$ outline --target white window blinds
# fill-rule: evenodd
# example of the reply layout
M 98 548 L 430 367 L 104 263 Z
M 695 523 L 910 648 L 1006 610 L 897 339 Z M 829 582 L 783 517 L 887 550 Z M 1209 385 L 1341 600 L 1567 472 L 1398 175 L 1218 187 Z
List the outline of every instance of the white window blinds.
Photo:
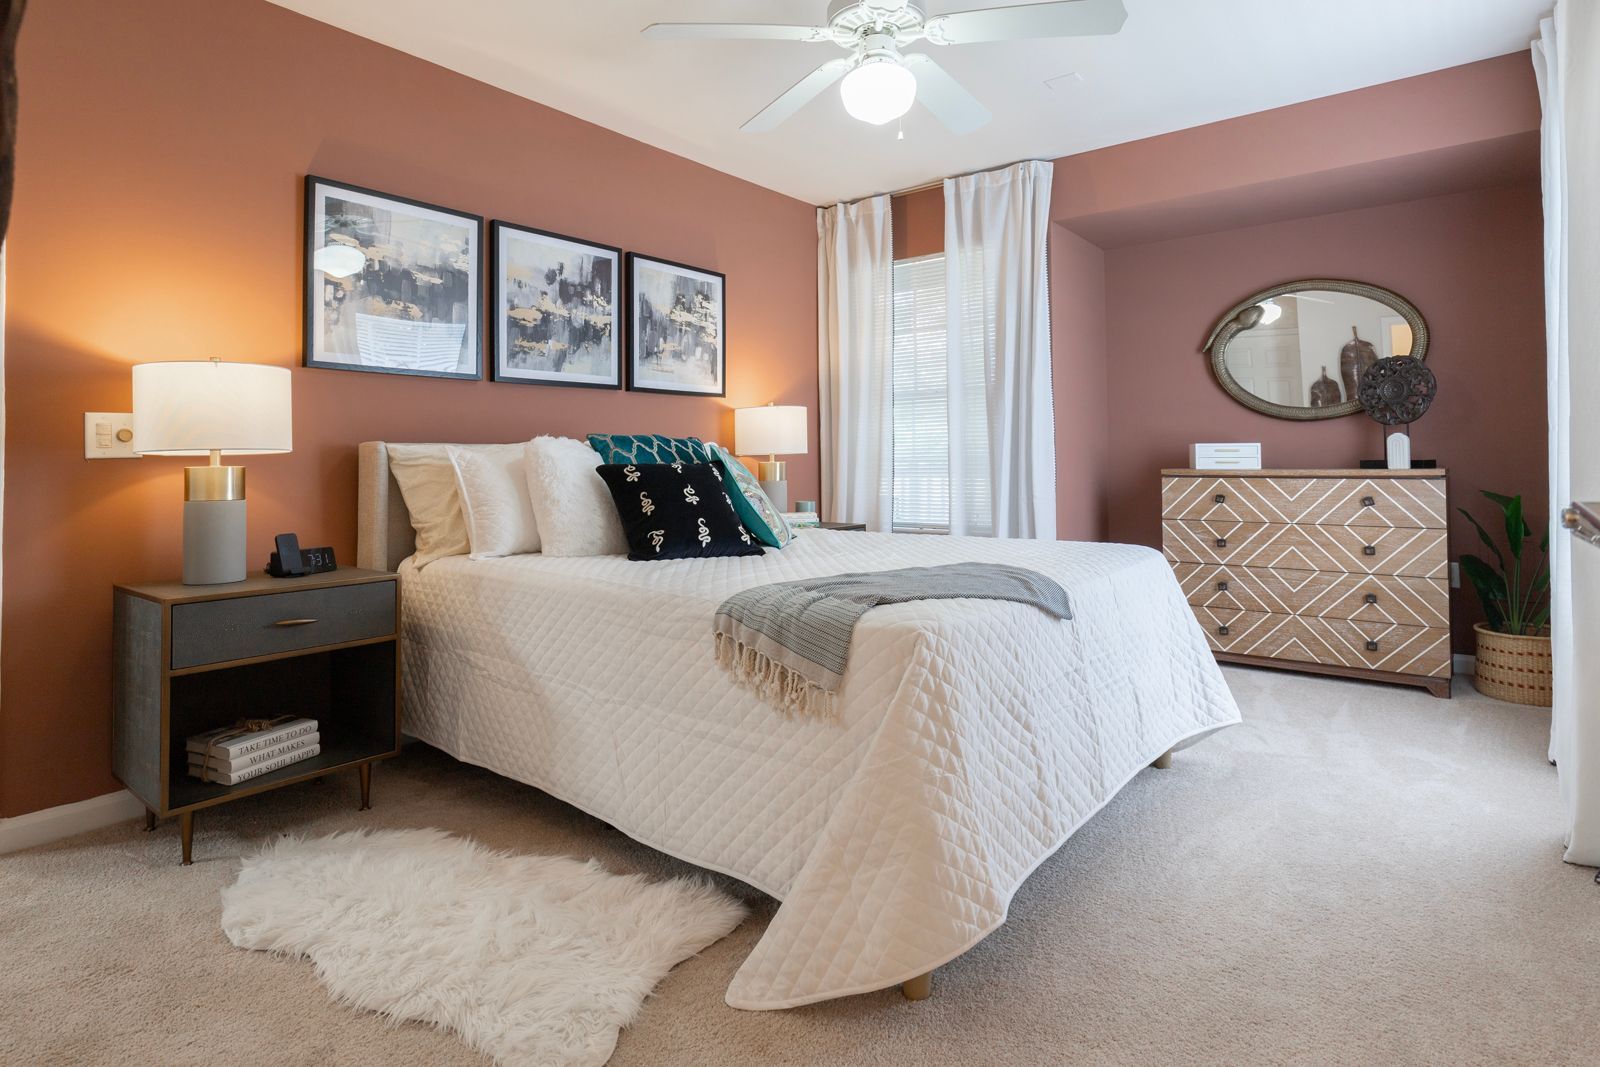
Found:
M 893 263 L 893 305 L 892 404 L 893 418 L 892 497 L 893 529 L 904 532 L 945 532 L 949 526 L 949 461 L 946 279 L 944 255 L 936 254 Z

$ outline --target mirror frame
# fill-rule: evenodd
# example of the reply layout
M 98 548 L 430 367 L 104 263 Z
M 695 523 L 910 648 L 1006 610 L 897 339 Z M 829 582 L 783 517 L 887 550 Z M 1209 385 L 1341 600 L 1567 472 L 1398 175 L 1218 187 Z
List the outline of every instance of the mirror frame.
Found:
M 1365 297 L 1385 305 L 1404 318 L 1413 331 L 1412 356 L 1421 362 L 1426 361 L 1429 338 L 1427 325 L 1420 312 L 1411 302 L 1389 289 L 1363 283 L 1334 279 L 1305 279 L 1284 283 L 1261 291 L 1235 305 L 1220 318 L 1202 348 L 1202 352 L 1209 353 L 1214 374 L 1220 385 L 1234 400 L 1258 412 L 1280 418 L 1304 421 L 1337 418 L 1363 411 L 1360 401 L 1352 399 L 1324 408 L 1281 405 L 1261 398 L 1245 389 L 1232 375 L 1226 363 L 1227 345 L 1234 337 L 1254 325 L 1241 322 L 1241 313 L 1265 300 L 1308 290 L 1320 290 Z

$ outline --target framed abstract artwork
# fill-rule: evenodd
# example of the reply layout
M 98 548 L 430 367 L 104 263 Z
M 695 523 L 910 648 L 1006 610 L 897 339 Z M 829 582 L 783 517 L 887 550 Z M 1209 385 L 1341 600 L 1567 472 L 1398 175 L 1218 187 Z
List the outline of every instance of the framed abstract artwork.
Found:
M 493 379 L 499 381 L 614 389 L 622 388 L 622 343 L 618 317 L 622 259 L 621 250 L 495 220 L 491 225 L 494 297 L 492 305 Z
M 726 327 L 725 316 L 725 278 L 723 274 L 629 252 L 629 362 L 628 389 L 636 391 L 714 396 L 725 396 Z
M 463 379 L 482 378 L 482 217 L 312 176 L 306 178 L 304 365 L 314 367 Z

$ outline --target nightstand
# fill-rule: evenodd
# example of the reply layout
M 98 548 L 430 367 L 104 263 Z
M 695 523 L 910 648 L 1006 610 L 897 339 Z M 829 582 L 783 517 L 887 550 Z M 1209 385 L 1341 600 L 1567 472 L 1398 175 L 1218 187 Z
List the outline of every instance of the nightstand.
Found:
M 113 769 L 118 779 L 147 806 L 146 829 L 160 817 L 179 817 L 183 865 L 191 864 L 193 817 L 196 811 L 338 771 L 355 769 L 359 776 L 362 811 L 369 807 L 371 763 L 398 754 L 400 737 L 398 618 L 400 593 L 396 574 L 342 567 L 337 571 L 298 578 L 253 577 L 227 585 L 189 586 L 175 582 L 117 586 L 114 590 Z M 270 719 L 288 714 L 318 719 L 321 750 L 316 756 L 232 786 L 189 776 L 185 739 L 207 730 L 230 726 L 242 719 Z
M 862 523 L 840 522 L 819 522 L 814 528 L 826 530 L 845 531 L 860 531 L 865 532 L 867 529 L 866 524 Z

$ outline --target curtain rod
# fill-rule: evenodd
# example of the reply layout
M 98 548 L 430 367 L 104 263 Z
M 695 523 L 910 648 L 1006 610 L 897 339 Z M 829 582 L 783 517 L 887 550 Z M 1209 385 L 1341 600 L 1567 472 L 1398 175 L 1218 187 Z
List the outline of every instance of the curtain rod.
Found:
M 949 179 L 942 178 L 882 194 L 892 197 L 907 195 L 936 188 L 941 188 L 944 181 Z M 1046 162 L 1038 159 L 1022 159 L 957 175 L 951 175 L 950 178 L 966 177 L 978 174 L 1007 169 L 1022 162 Z

